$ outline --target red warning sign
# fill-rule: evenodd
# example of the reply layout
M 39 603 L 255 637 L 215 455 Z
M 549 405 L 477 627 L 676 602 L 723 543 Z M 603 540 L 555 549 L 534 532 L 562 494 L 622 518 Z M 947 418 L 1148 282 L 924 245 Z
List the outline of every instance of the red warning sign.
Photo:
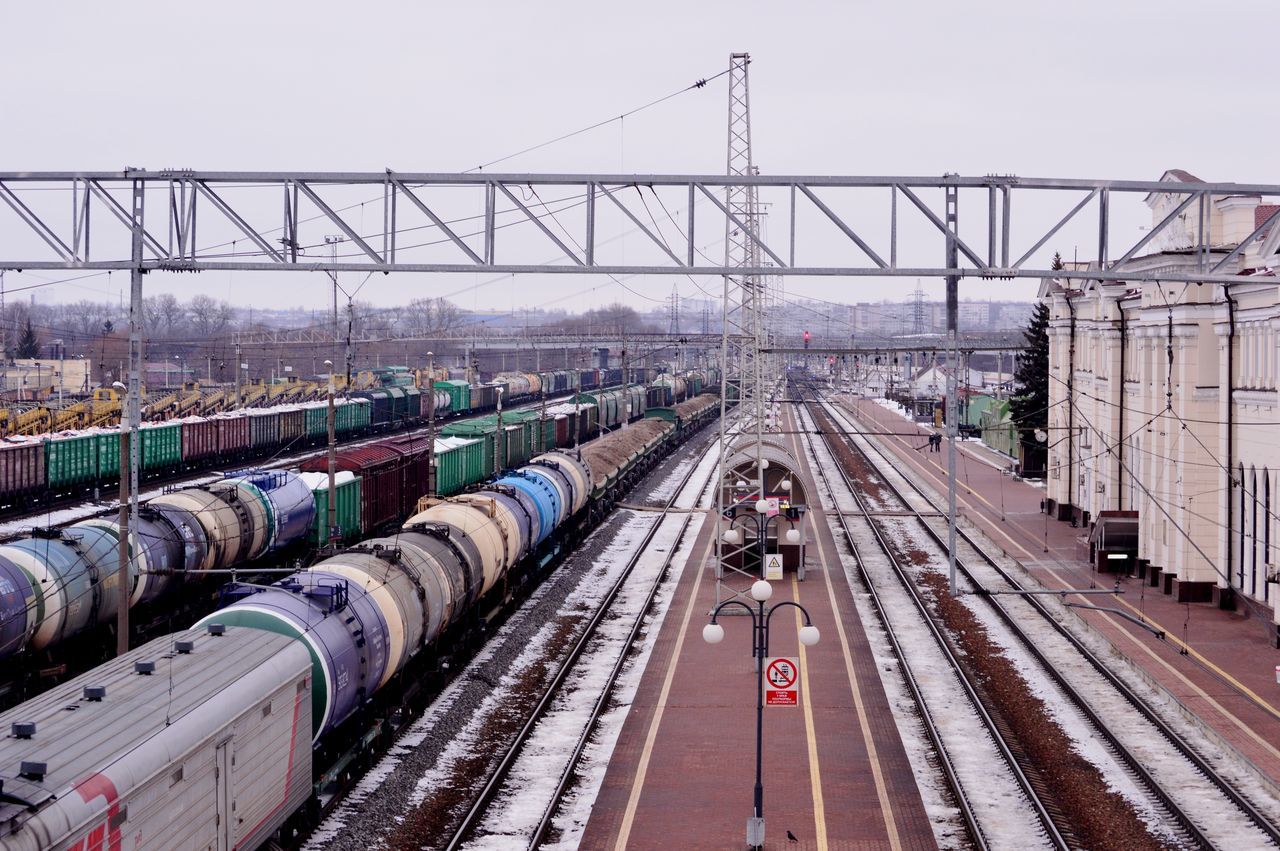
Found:
M 765 703 L 770 706 L 798 706 L 798 681 L 799 665 L 797 659 L 786 657 L 775 657 L 767 660 L 765 671 Z

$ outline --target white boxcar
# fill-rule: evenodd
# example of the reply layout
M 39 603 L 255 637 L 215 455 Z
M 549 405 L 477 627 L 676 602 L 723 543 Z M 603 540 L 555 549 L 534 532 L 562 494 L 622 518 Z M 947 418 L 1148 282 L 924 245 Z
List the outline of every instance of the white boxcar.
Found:
M 157 639 L 0 715 L 0 849 L 214 849 L 255 848 L 263 842 L 308 798 L 311 787 L 311 660 L 302 643 L 276 634 L 229 626 L 221 637 L 194 629 Z M 134 663 L 154 664 L 152 674 L 138 673 Z M 178 642 L 190 642 L 189 652 L 178 653 Z M 90 689 L 106 689 L 100 700 Z

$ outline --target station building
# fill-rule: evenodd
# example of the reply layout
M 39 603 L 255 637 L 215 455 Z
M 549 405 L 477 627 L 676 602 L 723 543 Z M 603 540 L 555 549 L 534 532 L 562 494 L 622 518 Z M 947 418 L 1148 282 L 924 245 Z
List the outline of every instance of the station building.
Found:
M 1047 512 L 1091 530 L 1091 542 L 1097 544 L 1103 531 L 1137 527 L 1136 570 L 1179 600 L 1261 608 L 1279 625 L 1280 525 L 1280 400 L 1277 396 L 1280 314 L 1278 224 L 1223 268 L 1255 277 L 1256 282 L 1230 285 L 1043 279 L 1039 296 L 1050 305 Z M 1212 268 L 1278 210 L 1251 195 L 1214 196 L 1203 230 L 1196 202 L 1147 245 L 1155 251 L 1127 261 L 1124 267 L 1143 272 Z M 1146 197 L 1154 226 L 1165 219 L 1184 196 L 1156 192 Z M 1170 170 L 1162 182 L 1198 182 L 1184 170 Z

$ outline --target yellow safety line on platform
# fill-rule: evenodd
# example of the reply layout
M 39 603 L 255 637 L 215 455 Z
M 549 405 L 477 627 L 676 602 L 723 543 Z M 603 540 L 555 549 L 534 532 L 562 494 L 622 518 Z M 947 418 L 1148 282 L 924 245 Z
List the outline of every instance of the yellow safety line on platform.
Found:
M 825 808 L 812 707 L 812 694 L 809 683 L 806 646 L 801 643 L 798 647 L 801 695 L 806 731 L 810 776 L 814 807 L 815 834 L 818 850 L 825 851 L 828 847 L 828 841 L 825 817 Z M 792 580 L 793 601 L 800 603 L 800 591 L 797 577 L 793 573 Z M 803 616 L 798 608 L 794 612 L 797 629 L 804 625 Z
M 701 557 L 694 563 L 697 571 L 692 589 L 681 622 L 672 654 L 641 754 L 627 805 L 614 847 L 621 851 L 627 847 L 630 832 L 643 788 L 656 737 L 669 696 L 674 675 L 692 614 L 697 604 L 698 593 L 715 540 L 714 528 Z
M 1248 724 L 1228 710 L 1199 686 L 1161 657 L 1113 617 L 1104 613 L 1098 613 L 1100 618 L 1118 630 L 1147 655 L 1163 667 L 1247 736 L 1279 760 L 1280 750 L 1260 735 Z M 1122 598 L 1117 596 L 1118 602 L 1148 623 L 1165 633 L 1166 640 L 1185 651 L 1203 665 L 1228 682 L 1249 700 L 1274 717 L 1280 720 L 1280 711 L 1234 677 L 1179 638 L 1173 632 Z M 998 534 L 1033 562 L 1040 561 L 1036 556 L 998 527 L 992 525 L 991 530 Z M 1038 566 L 1064 587 L 1070 587 L 1070 583 L 1060 575 L 1042 563 Z M 945 488 L 947 479 L 934 473 L 922 461 L 923 471 Z M 957 504 L 964 504 L 976 511 L 976 507 L 957 495 Z M 841 405 L 854 417 L 861 415 L 846 405 Z
M 854 667 L 848 639 L 839 610 L 832 582 L 828 563 L 821 539 L 817 537 L 818 531 L 813 511 L 806 514 L 811 523 L 818 546 L 819 558 L 822 566 L 837 632 L 839 636 L 847 674 L 875 786 L 891 849 L 896 851 L 902 847 L 896 826 L 892 804 L 889 798 L 875 743 L 862 699 L 859 680 Z
M 862 699 L 858 676 L 855 670 L 849 643 L 835 593 L 825 549 L 815 519 L 815 513 L 812 509 L 805 515 L 812 529 L 817 548 L 837 632 L 839 637 L 847 675 L 859 723 L 891 849 L 899 851 L 902 847 L 876 747 Z M 790 438 L 796 458 L 808 466 L 807 456 L 803 452 L 798 439 L 798 421 L 793 412 L 789 412 L 795 420 Z M 810 479 L 816 481 L 810 469 Z M 815 487 L 815 503 L 817 491 Z

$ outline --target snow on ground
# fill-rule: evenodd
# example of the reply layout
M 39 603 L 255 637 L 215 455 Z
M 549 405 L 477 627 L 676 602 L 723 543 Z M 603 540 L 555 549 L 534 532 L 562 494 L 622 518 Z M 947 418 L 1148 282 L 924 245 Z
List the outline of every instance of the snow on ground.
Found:
M 575 772 L 575 786 L 568 794 L 554 823 L 561 837 L 551 848 L 577 848 L 617 739 L 670 602 L 692 550 L 705 515 L 667 514 L 612 606 L 610 618 L 601 625 L 592 644 L 579 660 L 550 709 L 538 724 L 468 848 L 475 849 L 508 849 L 528 839 L 548 806 L 558 782 L 618 659 L 629 652 L 628 636 L 668 553 L 672 553 L 670 570 L 660 586 L 636 651 L 628 658 L 615 687 L 610 707 L 604 712 Z M 678 497 L 677 503 L 709 505 L 717 457 L 713 444 Z M 598 597 L 603 597 L 615 579 L 614 575 L 590 577 Z M 670 476 L 658 488 L 662 490 L 672 481 Z
M 993 847 L 1039 848 L 1050 847 L 1026 797 L 1001 756 L 992 737 L 974 710 L 958 677 L 875 541 L 874 536 L 866 520 L 850 519 L 850 532 L 883 604 L 892 628 L 963 788 L 970 790 L 970 805 Z M 919 712 L 913 701 L 909 699 L 895 706 L 903 715 Z M 933 772 L 923 776 L 917 767 L 917 777 L 932 776 L 936 784 L 943 781 Z M 938 831 L 940 843 L 948 832 Z M 898 687 L 905 693 L 905 683 Z
M 962 599 L 963 604 L 972 612 L 991 638 L 1003 648 L 1003 654 L 1015 667 L 1031 694 L 1041 701 L 1047 713 L 1070 740 L 1073 750 L 1097 768 L 1109 789 L 1119 794 L 1132 804 L 1140 819 L 1154 835 L 1172 844 L 1178 843 L 1180 833 L 1165 821 L 1165 813 L 1096 732 L 1092 724 L 1015 638 L 986 601 L 969 596 Z
M 1050 846 L 1022 791 L 1004 763 L 988 731 L 972 710 L 957 676 L 938 647 L 878 545 L 866 517 L 847 518 L 853 540 L 886 609 L 886 615 L 964 788 L 983 790 L 970 802 L 993 847 L 1041 848 Z M 936 765 L 933 745 L 927 740 L 920 714 L 887 637 L 869 594 L 855 590 L 863 587 L 852 553 L 845 546 L 838 546 L 841 563 L 865 629 L 902 740 L 939 845 L 945 849 L 969 847 L 968 838 L 943 776 Z M 836 462 L 824 442 L 816 439 L 807 451 L 812 468 L 834 470 Z M 844 541 L 843 531 L 835 517 L 826 517 L 836 542 Z M 827 507 L 833 503 L 825 482 L 818 476 L 819 498 Z
M 545 640 L 556 628 L 555 621 L 548 621 L 491 692 L 462 733 L 454 739 L 434 768 L 419 779 L 409 802 L 415 807 L 449 780 L 455 760 L 468 754 L 489 715 L 505 702 L 520 674 L 543 659 Z M 600 565 L 604 570 L 588 576 L 565 599 L 560 609 L 561 614 L 576 613 L 589 615 L 598 605 L 600 599 L 623 569 L 629 559 L 655 522 L 655 516 L 625 510 L 625 522 L 610 545 L 611 558 Z
M 892 412 L 909 421 L 914 421 L 909 412 L 905 407 L 896 402 L 881 397 L 873 398 L 874 403 L 881 407 Z
M 1225 847 L 1266 847 L 1270 845 L 1251 823 L 1128 703 L 1025 599 L 1010 597 L 1001 599 L 1034 644 L 1072 687 L 1080 691 L 1093 710 L 1172 798 L 1191 815 L 1215 844 Z M 1103 636 L 1053 596 L 1038 597 L 1056 619 L 1080 640 L 1169 724 L 1228 781 L 1240 789 L 1270 820 L 1280 819 L 1280 794 L 1247 760 L 1208 729 L 1190 711 Z M 1093 732 L 1077 709 L 1065 705 L 1066 698 L 1043 674 L 1027 675 L 1039 667 L 1020 643 L 999 624 L 988 607 L 971 598 L 965 601 L 975 613 L 985 609 L 984 623 L 1079 748 L 1083 756 L 1098 766 L 1114 789 L 1125 795 L 1155 830 L 1163 813 L 1093 738 Z M 1039 588 L 1039 582 L 981 532 L 962 521 L 963 529 L 1027 588 Z M 1004 581 L 962 539 L 958 545 L 958 556 L 986 587 L 1005 587 Z M 923 536 L 914 520 L 891 520 L 896 534 L 910 541 Z M 919 548 L 930 553 L 929 568 L 945 570 L 944 557 L 929 540 L 920 540 Z M 943 497 L 921 483 L 932 506 L 942 505 Z M 929 520 L 941 532 L 945 532 L 945 520 Z M 872 454 L 882 471 L 887 466 L 884 460 Z

